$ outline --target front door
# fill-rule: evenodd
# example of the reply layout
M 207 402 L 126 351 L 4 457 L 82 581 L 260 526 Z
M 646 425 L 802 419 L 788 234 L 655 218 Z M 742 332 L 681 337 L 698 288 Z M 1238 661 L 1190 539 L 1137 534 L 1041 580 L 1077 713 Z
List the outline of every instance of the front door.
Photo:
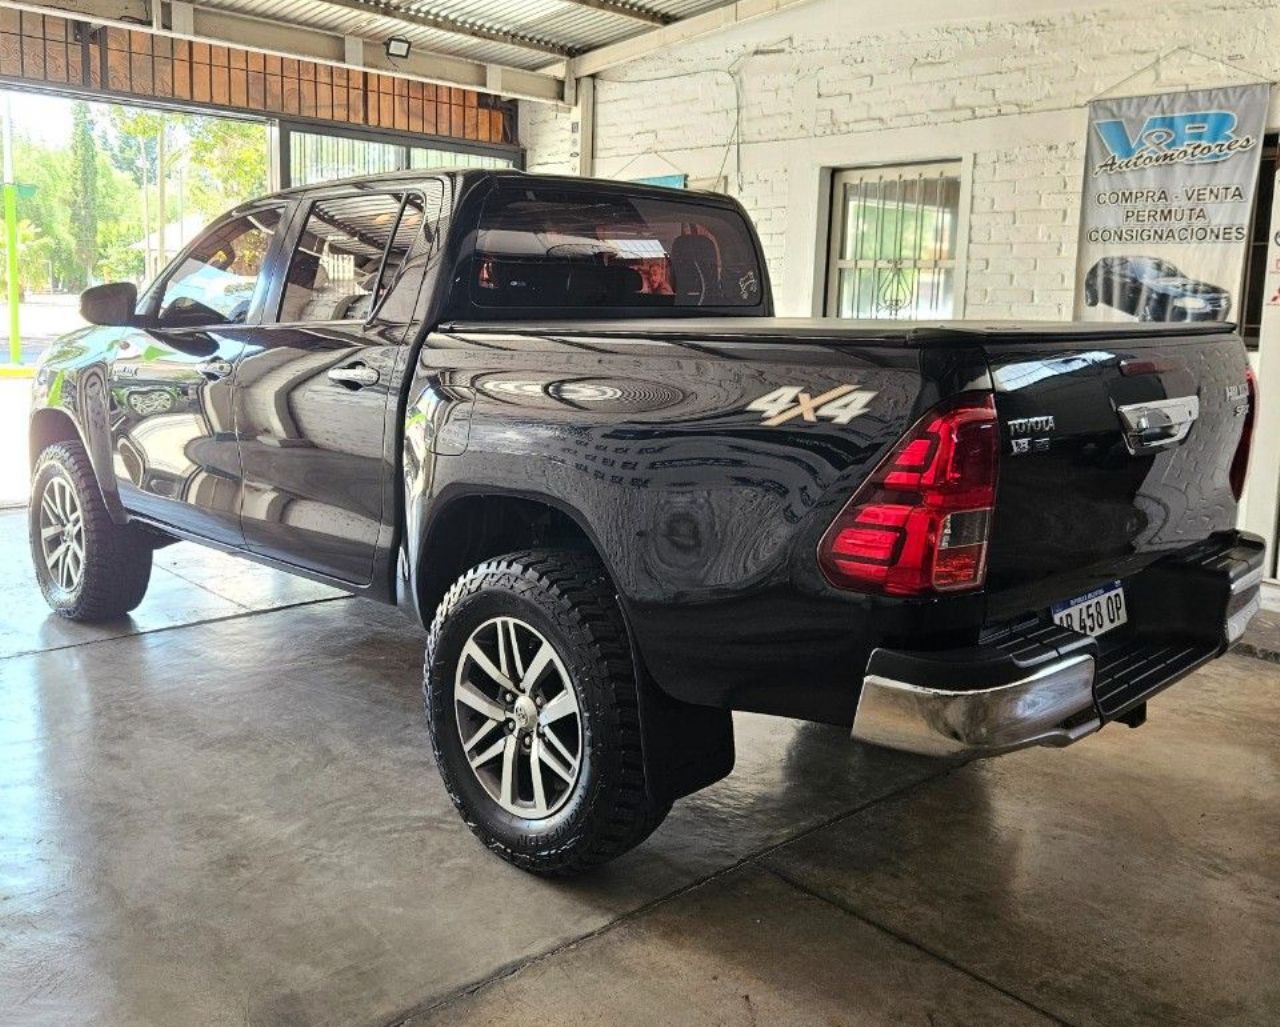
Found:
M 306 211 L 278 299 L 278 315 L 256 331 L 237 369 L 234 401 L 245 487 L 241 518 L 249 550 L 356 586 L 371 583 L 379 549 L 389 545 L 394 520 L 396 475 L 395 401 L 407 370 L 406 327 L 378 318 L 389 294 L 410 282 L 408 253 L 422 237 L 423 205 L 420 196 L 366 191 L 321 195 Z
M 159 523 L 227 545 L 240 546 L 241 469 L 232 402 L 233 372 L 245 349 L 246 336 L 261 304 L 264 271 L 286 208 L 275 203 L 217 223 L 181 255 L 142 300 L 138 327 L 120 333 L 110 375 L 110 413 L 114 464 L 122 498 L 127 508 Z

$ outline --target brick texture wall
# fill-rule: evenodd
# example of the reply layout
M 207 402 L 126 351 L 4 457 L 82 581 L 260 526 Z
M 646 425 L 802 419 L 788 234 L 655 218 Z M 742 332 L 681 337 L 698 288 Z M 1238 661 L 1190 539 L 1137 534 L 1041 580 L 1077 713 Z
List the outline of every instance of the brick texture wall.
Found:
M 595 174 L 626 178 L 683 171 L 695 179 L 725 177 L 728 191 L 740 198 L 757 221 L 768 255 L 780 312 L 809 314 L 815 278 L 821 278 L 821 167 L 851 167 L 888 161 L 966 158 L 971 168 L 965 316 L 1070 318 L 1085 126 L 1085 102 L 1168 53 L 1159 66 L 1136 77 L 1122 93 L 1248 82 L 1249 74 L 1213 63 L 1222 59 L 1266 78 L 1280 79 L 1280 5 L 1274 0 L 1196 0 L 1092 5 L 1053 0 L 958 0 L 944 9 L 966 17 L 942 23 L 937 2 L 902 0 L 875 10 L 860 0 L 818 0 L 605 72 L 597 82 Z M 531 170 L 571 171 L 570 111 L 527 103 L 521 110 L 521 132 Z

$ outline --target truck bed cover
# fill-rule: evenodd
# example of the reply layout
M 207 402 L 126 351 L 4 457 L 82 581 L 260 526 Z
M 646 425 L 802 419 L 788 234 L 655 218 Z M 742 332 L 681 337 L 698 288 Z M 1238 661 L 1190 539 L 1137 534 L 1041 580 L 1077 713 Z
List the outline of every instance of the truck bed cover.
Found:
M 989 344 L 1047 337 L 1076 340 L 1158 337 L 1162 338 L 1232 333 L 1236 325 L 1227 322 L 1127 323 L 1036 321 L 968 321 L 904 322 L 823 318 L 693 317 L 668 316 L 659 318 L 629 319 L 458 322 L 441 327 L 443 331 L 566 336 L 619 337 L 644 337 L 707 342 L 716 340 L 761 341 L 813 340 L 910 345 L 966 340 Z

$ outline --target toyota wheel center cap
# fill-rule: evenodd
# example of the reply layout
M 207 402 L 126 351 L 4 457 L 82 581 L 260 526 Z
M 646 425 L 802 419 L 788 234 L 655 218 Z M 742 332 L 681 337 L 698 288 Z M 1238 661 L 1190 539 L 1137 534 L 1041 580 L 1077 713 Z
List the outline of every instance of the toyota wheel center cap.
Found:
M 535 702 L 529 696 L 520 696 L 516 701 L 514 707 L 514 717 L 517 727 L 523 731 L 531 731 L 536 724 L 538 712 Z

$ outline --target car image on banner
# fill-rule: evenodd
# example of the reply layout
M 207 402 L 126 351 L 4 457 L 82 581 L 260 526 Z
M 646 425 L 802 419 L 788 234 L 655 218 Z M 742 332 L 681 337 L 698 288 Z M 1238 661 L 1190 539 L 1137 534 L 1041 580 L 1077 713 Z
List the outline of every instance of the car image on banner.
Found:
M 1090 101 L 1076 275 L 1075 317 L 1086 321 L 1226 322 L 1238 310 L 1256 197 L 1260 154 L 1271 87 L 1261 83 L 1147 95 L 1097 98 Z
M 1232 304 L 1231 295 L 1226 289 L 1186 275 L 1170 261 L 1150 256 L 1111 256 L 1101 258 L 1088 271 L 1084 284 L 1084 300 L 1087 307 L 1095 307 L 1100 303 L 1143 321 L 1219 321 L 1228 319 Z

